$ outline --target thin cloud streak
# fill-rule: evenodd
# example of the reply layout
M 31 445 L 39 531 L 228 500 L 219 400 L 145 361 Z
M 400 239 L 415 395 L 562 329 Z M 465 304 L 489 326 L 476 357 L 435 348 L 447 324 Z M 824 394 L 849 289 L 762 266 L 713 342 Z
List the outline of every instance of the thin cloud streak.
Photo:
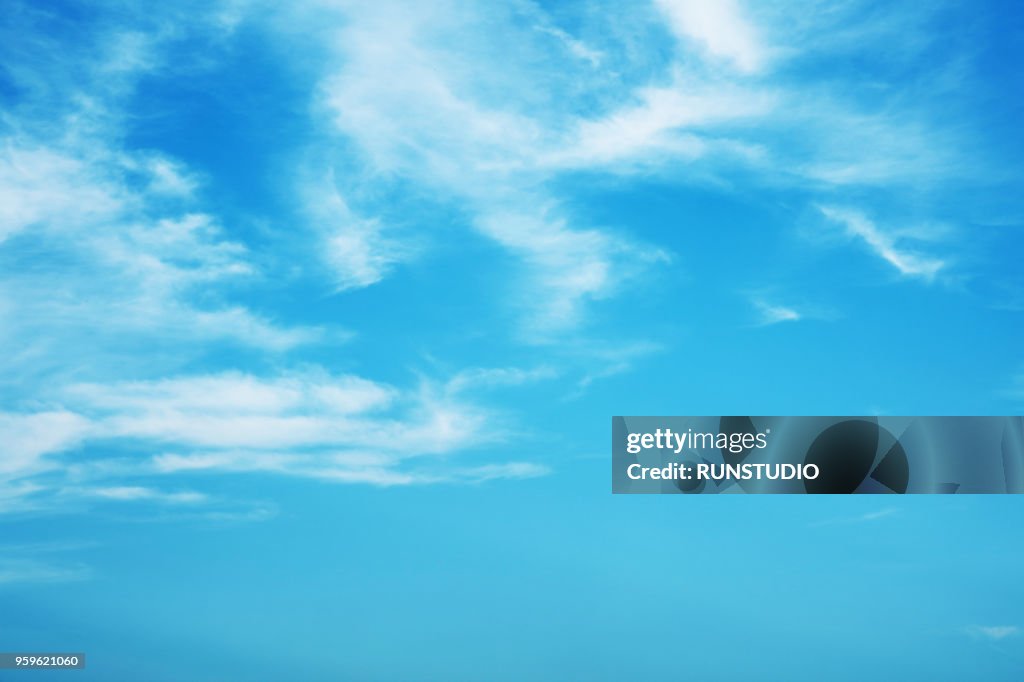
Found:
M 797 321 L 802 319 L 803 315 L 792 308 L 786 306 L 773 304 L 759 298 L 755 298 L 752 302 L 759 315 L 759 324 L 763 326 L 768 326 L 784 322 Z
M 972 636 L 996 642 L 1021 635 L 1021 628 L 1017 626 L 1002 625 L 996 626 L 986 626 L 974 625 L 967 628 L 967 632 Z
M 926 281 L 932 281 L 940 271 L 948 266 L 947 261 L 922 255 L 906 248 L 899 247 L 895 237 L 883 231 L 860 213 L 842 208 L 822 206 L 818 208 L 826 218 L 843 226 L 849 235 L 861 239 L 878 256 L 894 267 L 904 276 L 921 278 Z
M 828 519 L 823 520 L 809 524 L 809 527 L 815 528 L 838 525 L 853 525 L 878 522 L 884 519 L 891 518 L 901 513 L 901 509 L 894 507 L 890 507 L 865 513 L 858 516 Z

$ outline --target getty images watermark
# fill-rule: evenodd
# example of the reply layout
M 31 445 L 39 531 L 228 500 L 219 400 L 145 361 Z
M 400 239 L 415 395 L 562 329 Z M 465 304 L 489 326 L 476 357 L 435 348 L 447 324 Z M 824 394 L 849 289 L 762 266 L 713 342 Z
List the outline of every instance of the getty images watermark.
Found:
M 1024 493 L 1024 416 L 870 416 L 612 416 L 611 492 L 641 494 L 964 494 Z
M 815 480 L 820 474 L 820 468 L 814 464 L 764 463 L 733 463 L 685 462 L 671 462 L 663 466 L 643 466 L 639 462 L 627 465 L 626 476 L 632 480 L 704 480 L 717 481 L 728 480 Z M 652 432 L 638 432 L 626 434 L 626 452 L 634 455 L 649 449 L 667 450 L 677 455 L 684 451 L 715 449 L 732 454 L 741 454 L 755 449 L 760 450 L 767 448 L 770 429 L 754 433 L 695 432 L 691 427 L 684 432 L 675 432 L 669 427 L 656 429 Z

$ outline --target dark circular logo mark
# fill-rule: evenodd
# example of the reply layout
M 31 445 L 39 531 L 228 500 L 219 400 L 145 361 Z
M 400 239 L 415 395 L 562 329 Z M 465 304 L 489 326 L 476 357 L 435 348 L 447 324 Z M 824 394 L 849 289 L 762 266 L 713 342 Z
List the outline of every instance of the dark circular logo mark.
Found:
M 828 427 L 816 438 L 807 451 L 804 463 L 818 466 L 820 474 L 815 480 L 804 480 L 806 492 L 817 494 L 846 494 L 855 492 L 870 474 L 873 479 L 896 493 L 905 493 L 909 482 L 909 462 L 902 446 L 887 430 L 885 442 L 893 443 L 872 473 L 872 468 L 878 455 L 882 429 L 874 422 L 863 420 L 848 420 Z

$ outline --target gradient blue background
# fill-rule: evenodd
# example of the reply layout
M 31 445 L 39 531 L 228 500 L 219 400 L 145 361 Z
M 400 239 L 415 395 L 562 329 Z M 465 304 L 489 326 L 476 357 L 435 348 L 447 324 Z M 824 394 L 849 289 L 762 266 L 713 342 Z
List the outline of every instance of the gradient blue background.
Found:
M 608 469 L 611 414 L 1019 414 L 1024 401 L 1022 45 L 1024 15 L 1015 3 L 702 3 L 667 0 L 651 3 L 259 3 L 7 3 L 0 29 L 0 491 L 0 650 L 84 650 L 86 672 L 1 673 L 2 679 L 561 679 L 1018 680 L 1024 667 L 1023 504 L 1013 496 L 866 498 L 612 497 Z

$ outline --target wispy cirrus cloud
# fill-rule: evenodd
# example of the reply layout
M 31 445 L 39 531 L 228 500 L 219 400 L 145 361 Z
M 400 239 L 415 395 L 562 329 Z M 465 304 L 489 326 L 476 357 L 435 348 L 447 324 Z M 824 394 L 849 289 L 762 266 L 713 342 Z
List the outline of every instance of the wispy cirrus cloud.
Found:
M 45 508 L 64 501 L 83 502 L 95 501 L 197 506 L 223 502 L 201 491 L 181 488 L 165 480 L 177 474 L 203 472 L 260 472 L 333 481 L 384 486 L 534 477 L 548 473 L 546 465 L 527 461 L 448 462 L 450 456 L 504 441 L 509 436 L 497 414 L 472 402 L 473 393 L 499 385 L 520 385 L 550 377 L 548 371 L 526 371 L 508 368 L 465 371 L 441 385 L 427 382 L 406 390 L 354 376 L 313 371 L 268 377 L 232 372 L 149 381 L 71 385 L 48 398 L 62 410 L 0 414 L 0 425 L 9 450 L 0 473 L 19 509 Z M 112 457 L 93 445 L 122 443 L 130 454 Z
M 303 190 L 305 208 L 315 226 L 323 258 L 336 280 L 336 291 L 341 292 L 370 286 L 382 280 L 398 265 L 413 258 L 416 251 L 409 239 L 402 241 L 389 237 L 380 218 L 362 216 L 351 208 L 337 187 L 333 172 L 327 172 L 326 177 L 309 183 Z
M 92 576 L 92 571 L 87 565 L 77 562 L 73 563 L 59 564 L 31 559 L 13 559 L 0 557 L 0 585 L 30 583 L 52 583 L 75 582 L 86 580 Z
M 669 259 L 665 251 L 594 227 L 574 225 L 572 215 L 561 206 L 560 197 L 546 186 L 560 167 L 580 153 L 558 151 L 558 114 L 529 106 L 520 96 L 531 75 L 514 61 L 498 73 L 511 87 L 500 101 L 488 95 L 497 43 L 523 41 L 520 48 L 552 54 L 552 38 L 564 44 L 565 32 L 517 30 L 508 25 L 490 42 L 461 40 L 457 51 L 439 39 L 459 26 L 492 19 L 470 5 L 445 13 L 426 6 L 406 7 L 397 14 L 385 5 L 350 7 L 338 42 L 337 65 L 321 79 L 323 109 L 343 141 L 357 145 L 367 166 L 355 170 L 357 181 L 393 176 L 411 180 L 460 203 L 467 210 L 471 225 L 519 258 L 524 265 L 522 293 L 511 303 L 524 312 L 526 335 L 536 339 L 577 327 L 585 318 L 586 304 L 609 296 L 634 273 Z
M 156 343 L 175 342 L 179 353 L 190 343 L 197 354 L 205 343 L 223 341 L 266 350 L 281 351 L 325 338 L 323 328 L 289 328 L 231 296 L 229 290 L 259 278 L 259 268 L 246 245 L 229 237 L 222 221 L 204 209 L 197 192 L 201 180 L 181 161 L 158 151 L 133 148 L 125 141 L 125 108 L 137 80 L 160 69 L 163 35 L 110 29 L 106 42 L 59 45 L 40 40 L 38 53 L 15 70 L 15 82 L 26 94 L 5 111 L 0 133 L 0 286 L 0 346 L 19 355 L 21 362 L 1 373 L 25 379 L 37 372 L 48 373 L 75 357 L 89 356 L 95 366 L 128 338 Z M 56 52 L 75 69 L 61 69 L 52 62 Z M 59 82 L 67 89 L 58 96 L 52 87 Z
M 857 211 L 835 207 L 821 206 L 820 210 L 826 218 L 842 226 L 848 235 L 860 239 L 877 255 L 899 271 L 902 276 L 920 278 L 926 281 L 931 281 L 943 270 L 947 268 L 949 264 L 947 260 L 924 255 L 908 247 L 901 246 L 897 237 L 881 229 L 873 222 Z
M 202 493 L 191 491 L 183 491 L 167 492 L 143 486 L 125 486 L 113 486 L 90 488 L 77 491 L 70 491 L 87 497 L 94 497 L 107 500 L 156 502 L 177 505 L 187 505 L 200 504 L 208 500 L 208 496 Z M 69 492 L 65 489 L 64 494 Z
M 863 521 L 872 521 L 892 516 L 900 512 L 898 508 L 886 508 L 883 509 L 863 514 L 859 519 Z
M 62 560 L 63 555 L 91 548 L 88 543 L 76 542 L 47 542 L 31 544 L 12 544 L 0 545 L 0 586 L 30 583 L 53 583 L 76 582 L 91 579 L 92 571 L 88 565 L 79 561 Z
M 534 26 L 536 30 L 545 33 L 554 37 L 564 45 L 569 54 L 588 63 L 593 67 L 598 67 L 605 58 L 604 54 L 588 45 L 583 41 L 571 35 L 564 30 L 549 23 L 540 23 Z
M 556 170 L 591 169 L 620 173 L 658 170 L 675 162 L 745 166 L 763 153 L 760 143 L 729 133 L 716 134 L 716 130 L 726 130 L 760 121 L 777 105 L 777 95 L 766 89 L 743 87 L 727 83 L 711 85 L 693 77 L 679 76 L 672 85 L 643 87 L 630 94 L 631 102 L 596 118 L 582 117 L 573 123 L 563 141 L 558 146 L 538 152 L 539 162 Z
M 797 321 L 802 319 L 803 315 L 793 308 L 781 305 L 771 303 L 761 298 L 753 298 L 752 303 L 757 311 L 759 318 L 759 324 L 764 325 L 770 325 L 784 322 Z
M 809 61 L 836 58 L 855 48 L 887 44 L 895 30 L 913 30 L 928 18 L 928 9 L 893 8 L 885 20 L 867 20 L 859 2 L 826 12 L 821 5 L 760 8 L 737 2 L 707 4 L 682 0 L 659 0 L 632 17 L 630 30 L 663 47 L 666 33 L 674 49 L 657 70 L 637 57 L 637 47 L 612 30 L 592 31 L 588 49 L 615 61 L 620 80 L 592 72 L 591 59 L 565 60 L 565 50 L 579 40 L 537 8 L 497 6 L 417 7 L 386 2 L 370 6 L 345 5 L 315 13 L 321 23 L 313 33 L 328 45 L 319 82 L 319 109 L 337 136 L 320 141 L 344 159 L 333 167 L 348 187 L 362 187 L 400 179 L 461 206 L 470 224 L 523 262 L 520 294 L 511 301 L 522 312 L 527 338 L 561 338 L 585 325 L 587 312 L 673 259 L 669 251 L 621 232 L 584 224 L 566 202 L 559 182 L 574 173 L 661 176 L 674 182 L 748 182 L 760 187 L 796 187 L 814 203 L 816 194 L 862 202 L 864 189 L 942 187 L 955 179 L 956 160 L 970 153 L 963 136 L 931 119 L 928 107 L 865 83 L 782 76 L 781 68 L 799 71 Z M 846 230 L 906 276 L 932 279 L 950 263 L 920 254 L 903 243 L 907 239 L 878 228 L 857 209 L 841 209 Z M 368 273 L 360 280 L 372 284 L 400 260 L 373 229 L 350 230 L 348 253 L 359 262 L 340 269 Z M 903 60 L 928 47 L 910 40 Z M 516 19 L 521 11 L 533 20 L 525 26 Z M 933 87 L 927 94 L 939 98 L 945 90 Z M 628 80 L 635 67 L 647 75 Z M 447 36 L 460 35 L 457 47 Z M 617 18 L 608 7 L 607 22 Z M 373 217 L 371 206 L 359 211 Z
M 745 298 L 753 310 L 755 317 L 753 324 L 757 326 L 769 326 L 791 322 L 808 321 L 836 321 L 840 316 L 834 309 L 809 299 L 806 294 L 790 292 L 779 286 L 768 286 L 750 289 L 737 292 Z
M 902 512 L 898 507 L 887 507 L 881 509 L 870 511 L 856 516 L 842 517 L 820 520 L 809 525 L 813 528 L 840 525 L 854 525 L 859 524 L 872 523 L 897 516 Z
M 1020 627 L 1011 625 L 990 625 L 988 626 L 974 625 L 966 629 L 967 633 L 972 636 L 978 638 L 996 642 L 1020 635 L 1022 631 Z
M 673 32 L 684 41 L 691 41 L 714 58 L 725 60 L 741 72 L 755 72 L 762 68 L 769 55 L 769 51 L 759 35 L 757 27 L 750 22 L 739 3 L 730 0 L 708 3 L 697 0 L 656 0 L 655 4 L 665 15 Z

